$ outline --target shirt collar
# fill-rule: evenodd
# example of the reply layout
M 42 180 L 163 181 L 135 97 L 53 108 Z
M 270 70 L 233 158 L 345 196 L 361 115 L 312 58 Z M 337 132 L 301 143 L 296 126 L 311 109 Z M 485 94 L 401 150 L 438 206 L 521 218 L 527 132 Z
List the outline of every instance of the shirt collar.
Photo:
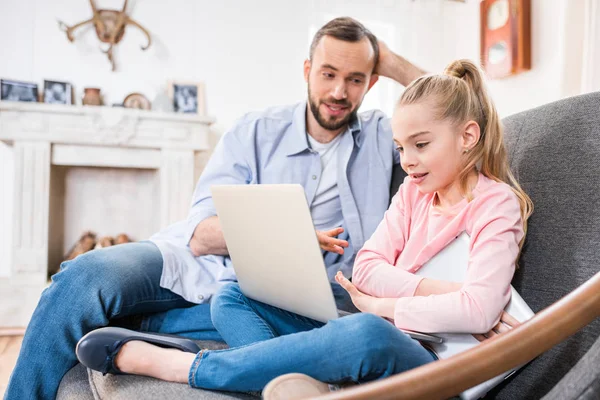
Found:
M 307 138 L 306 119 L 307 101 L 297 104 L 294 109 L 290 135 L 286 135 L 284 146 L 284 150 L 287 156 L 298 154 L 310 148 Z M 361 133 L 362 129 L 362 121 L 358 117 L 350 121 L 348 129 L 353 134 L 354 142 L 359 148 L 363 140 Z

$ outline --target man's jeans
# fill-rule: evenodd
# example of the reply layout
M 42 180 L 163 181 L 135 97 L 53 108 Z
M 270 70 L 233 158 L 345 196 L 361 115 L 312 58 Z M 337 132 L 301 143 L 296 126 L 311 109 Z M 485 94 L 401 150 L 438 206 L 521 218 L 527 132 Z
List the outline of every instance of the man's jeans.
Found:
M 55 399 L 61 378 L 76 364 L 75 346 L 80 338 L 94 329 L 112 324 L 121 324 L 134 329 L 163 333 L 175 334 L 201 340 L 221 340 L 211 323 L 209 304 L 198 305 L 188 302 L 178 295 L 159 286 L 163 266 L 162 255 L 152 242 L 141 242 L 115 246 L 89 252 L 62 264 L 60 272 L 53 277 L 53 282 L 43 293 L 26 331 L 19 356 L 5 395 L 5 400 Z M 131 325 L 132 316 L 139 316 L 136 324 Z
M 280 375 L 293 372 L 303 373 L 321 381 L 332 383 L 365 382 L 385 377 L 423 365 L 436 359 L 434 355 L 387 320 L 371 314 L 358 313 L 331 321 L 326 324 L 307 318 L 246 298 L 235 283 L 225 285 L 213 299 L 211 306 L 212 321 L 222 337 L 232 348 L 225 350 L 203 350 L 196 356 L 189 373 L 189 385 L 197 388 L 237 391 L 261 391 L 269 381 Z

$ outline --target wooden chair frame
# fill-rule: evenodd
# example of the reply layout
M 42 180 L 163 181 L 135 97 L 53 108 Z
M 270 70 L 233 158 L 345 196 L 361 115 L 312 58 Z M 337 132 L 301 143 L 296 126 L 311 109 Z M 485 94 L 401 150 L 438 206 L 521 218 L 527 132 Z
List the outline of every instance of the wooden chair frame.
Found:
M 600 271 L 585 283 L 552 305 L 541 311 L 532 319 L 510 331 L 491 339 L 472 349 L 447 359 L 438 361 L 388 378 L 318 397 L 319 400 L 400 399 L 404 400 L 431 399 L 448 399 L 469 388 L 481 383 L 510 369 L 526 363 L 563 341 L 600 316 Z

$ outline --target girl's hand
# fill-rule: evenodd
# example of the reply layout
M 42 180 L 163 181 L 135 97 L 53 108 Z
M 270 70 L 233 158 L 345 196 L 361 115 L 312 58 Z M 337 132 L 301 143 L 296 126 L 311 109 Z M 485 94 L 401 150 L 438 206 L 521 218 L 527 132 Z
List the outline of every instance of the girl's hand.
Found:
M 375 308 L 378 298 L 365 294 L 359 291 L 354 284 L 344 277 L 342 273 L 339 270 L 335 277 L 336 281 L 348 292 L 354 305 L 362 312 L 370 313 L 374 313 Z
M 344 232 L 344 229 L 340 227 L 326 231 L 316 231 L 317 236 L 321 249 L 331 252 L 336 253 L 341 255 L 344 254 L 344 248 L 349 246 L 347 240 L 336 239 L 337 236 Z
M 503 310 L 500 320 L 496 326 L 489 332 L 485 334 L 473 334 L 474 337 L 481 342 L 496 337 L 501 333 L 506 332 L 512 329 L 521 324 L 521 323 L 509 314 L 504 311 Z

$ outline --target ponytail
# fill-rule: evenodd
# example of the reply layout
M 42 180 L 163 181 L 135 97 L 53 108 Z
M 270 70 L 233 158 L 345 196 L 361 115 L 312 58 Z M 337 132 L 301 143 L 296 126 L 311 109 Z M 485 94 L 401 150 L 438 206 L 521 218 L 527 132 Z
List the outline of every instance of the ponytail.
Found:
M 503 136 L 503 128 L 495 106 L 487 92 L 484 82 L 483 74 L 474 62 L 467 60 L 458 60 L 449 64 L 442 75 L 432 75 L 420 77 L 408 86 L 399 101 L 399 105 L 416 103 L 426 99 L 435 101 L 437 108 L 437 117 L 441 120 L 449 120 L 457 124 L 461 124 L 471 120 L 475 121 L 479 126 L 481 132 L 479 141 L 466 155 L 466 161 L 459 174 L 459 186 L 462 194 L 470 201 L 473 197 L 468 188 L 468 176 L 471 171 L 478 166 L 481 173 L 492 180 L 509 184 L 519 200 L 524 230 L 526 235 L 527 229 L 527 221 L 533 211 L 533 203 L 515 178 L 509 167 Z M 525 234 L 519 244 L 521 250 L 525 240 Z

